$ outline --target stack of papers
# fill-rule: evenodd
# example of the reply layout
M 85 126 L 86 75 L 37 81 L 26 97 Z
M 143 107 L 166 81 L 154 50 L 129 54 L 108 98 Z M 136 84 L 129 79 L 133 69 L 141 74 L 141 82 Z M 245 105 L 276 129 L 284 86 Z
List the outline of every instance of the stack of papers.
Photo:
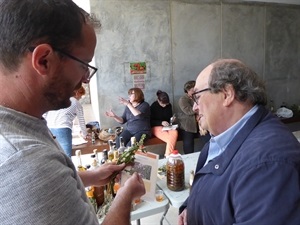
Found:
M 162 127 L 164 128 L 162 129 L 163 131 L 172 130 L 176 130 L 178 128 L 178 124 L 176 124 L 174 125 Z
M 74 146 L 84 144 L 88 142 L 89 141 L 87 141 L 81 137 L 73 137 L 72 140 L 72 145 L 76 145 Z

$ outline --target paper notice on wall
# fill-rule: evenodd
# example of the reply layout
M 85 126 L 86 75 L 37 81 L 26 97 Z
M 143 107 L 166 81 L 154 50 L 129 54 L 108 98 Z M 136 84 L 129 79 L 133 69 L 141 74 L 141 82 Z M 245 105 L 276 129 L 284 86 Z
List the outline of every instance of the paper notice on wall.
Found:
M 133 87 L 139 88 L 143 90 L 144 88 L 145 90 L 145 75 L 144 75 L 138 74 L 140 75 L 134 75 L 133 78 Z

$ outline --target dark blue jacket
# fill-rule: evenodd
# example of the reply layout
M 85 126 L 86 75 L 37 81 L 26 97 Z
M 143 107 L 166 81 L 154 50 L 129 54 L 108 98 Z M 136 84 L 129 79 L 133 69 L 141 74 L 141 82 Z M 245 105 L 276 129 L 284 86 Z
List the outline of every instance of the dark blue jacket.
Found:
M 187 217 L 189 225 L 278 225 L 300 225 L 300 144 L 291 132 L 275 117 L 271 114 L 263 107 L 259 106 L 258 111 L 253 115 L 228 146 L 222 154 L 212 160 L 204 167 L 203 166 L 207 157 L 208 143 L 202 150 L 198 160 L 195 177 L 189 198 L 186 201 L 180 208 L 180 212 L 187 207 Z

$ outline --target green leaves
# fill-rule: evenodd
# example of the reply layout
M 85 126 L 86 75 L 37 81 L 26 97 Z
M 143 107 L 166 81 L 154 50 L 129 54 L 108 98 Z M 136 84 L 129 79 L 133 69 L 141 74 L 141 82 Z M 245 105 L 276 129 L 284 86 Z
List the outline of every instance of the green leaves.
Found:
M 144 139 L 145 141 L 146 136 L 144 133 L 139 141 L 140 142 L 134 143 L 136 144 L 132 146 L 121 155 L 119 155 L 119 160 L 118 158 L 117 164 L 121 164 L 123 163 L 128 164 L 134 162 L 135 156 L 135 152 L 138 150 L 143 150 L 141 151 L 146 152 L 146 150 L 143 144 L 144 144 Z

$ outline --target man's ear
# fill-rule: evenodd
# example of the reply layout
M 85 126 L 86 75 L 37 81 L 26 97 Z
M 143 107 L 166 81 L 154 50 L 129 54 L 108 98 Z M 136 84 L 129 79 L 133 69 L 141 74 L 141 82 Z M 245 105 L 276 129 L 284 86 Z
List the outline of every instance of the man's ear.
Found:
M 37 46 L 36 46 L 33 51 L 32 54 L 32 65 L 35 70 L 41 75 L 45 75 L 48 74 L 50 67 L 50 63 L 53 62 L 53 53 L 54 51 L 52 47 L 48 44 L 41 44 Z
M 228 106 L 234 101 L 235 97 L 235 93 L 234 89 L 232 85 L 226 85 L 223 91 L 224 95 L 224 101 L 223 105 L 226 106 Z

